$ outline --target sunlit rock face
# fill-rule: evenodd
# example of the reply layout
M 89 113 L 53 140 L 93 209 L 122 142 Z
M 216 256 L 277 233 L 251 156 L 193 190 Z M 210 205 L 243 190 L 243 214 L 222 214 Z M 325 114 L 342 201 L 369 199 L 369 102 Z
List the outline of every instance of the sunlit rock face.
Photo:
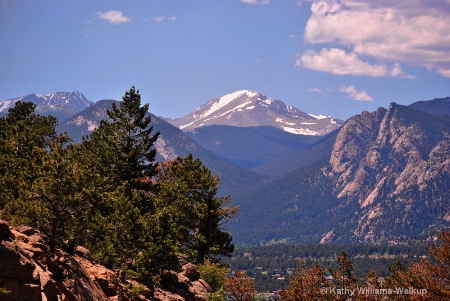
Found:
M 448 188 L 450 184 L 450 122 L 444 117 L 433 116 L 393 103 L 387 110 L 381 108 L 372 113 L 365 112 L 348 120 L 339 133 L 331 154 L 329 162 L 332 176 L 334 180 L 334 192 L 338 199 L 348 202 L 357 201 L 360 209 L 355 216 L 356 225 L 354 231 L 355 235 L 365 241 L 377 241 L 384 232 L 394 231 L 398 227 L 417 227 L 432 220 L 434 224 L 447 222 L 450 208 Z

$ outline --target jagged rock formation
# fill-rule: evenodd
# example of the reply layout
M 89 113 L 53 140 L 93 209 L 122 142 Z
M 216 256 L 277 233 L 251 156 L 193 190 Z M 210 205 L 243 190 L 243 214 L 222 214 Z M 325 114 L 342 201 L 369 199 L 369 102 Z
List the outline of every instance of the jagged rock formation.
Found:
M 34 94 L 34 93 L 24 96 L 7 100 L 0 101 L 0 115 L 6 114 L 9 108 L 13 107 L 17 101 L 36 103 L 36 113 L 43 115 L 51 115 L 58 118 L 60 122 L 93 104 L 93 102 L 88 100 L 81 92 L 76 91 L 74 92 L 58 92 L 50 94 Z
M 388 109 L 381 108 L 372 113 L 365 112 L 348 120 L 339 133 L 330 158 L 331 172 L 336 177 L 334 191 L 338 199 L 359 202 L 359 210 L 354 235 L 365 241 L 376 241 L 388 233 L 402 232 L 395 229 L 402 228 L 408 232 L 408 228 L 415 228 L 424 230 L 419 223 L 430 223 L 436 226 L 450 221 L 449 193 L 448 188 L 450 184 L 450 121 L 444 117 L 435 117 L 410 108 L 392 103 Z
M 364 112 L 347 120 L 340 130 L 330 153 L 311 165 L 297 170 L 257 191 L 238 196 L 233 202 L 241 208 L 236 220 L 230 227 L 235 242 L 253 243 L 267 240 L 309 243 L 328 242 L 399 243 L 423 241 L 431 238 L 440 230 L 450 227 L 450 119 L 446 116 L 433 116 L 413 108 L 392 103 L 387 109 L 381 108 L 372 113 Z
M 74 256 L 61 250 L 51 253 L 37 230 L 27 226 L 9 227 L 7 222 L 0 220 L 0 287 L 5 289 L 9 292 L 0 300 L 17 301 L 71 300 L 84 301 L 130 300 L 131 293 L 130 288 L 136 283 L 126 279 L 122 271 L 113 271 L 95 262 L 91 257 L 88 250 L 82 247 L 77 247 Z M 171 290 L 157 288 L 154 292 L 145 286 L 140 289 L 134 300 L 189 301 L 206 301 L 211 289 L 208 284 L 199 277 L 195 265 L 185 265 L 181 273 L 172 273 L 173 277 L 165 283 L 166 287 L 177 289 Z

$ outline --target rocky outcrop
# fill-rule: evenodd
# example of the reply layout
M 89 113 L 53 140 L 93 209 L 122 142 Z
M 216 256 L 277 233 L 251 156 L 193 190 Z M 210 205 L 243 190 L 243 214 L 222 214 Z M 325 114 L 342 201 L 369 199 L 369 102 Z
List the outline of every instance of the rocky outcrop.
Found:
M 113 271 L 95 262 L 92 258 L 88 250 L 82 247 L 77 247 L 73 256 L 61 250 L 50 253 L 49 248 L 37 230 L 26 226 L 10 227 L 7 222 L 0 220 L 0 287 L 9 292 L 5 296 L 0 295 L 0 300 L 17 301 L 51 301 L 56 300 L 84 301 L 131 300 L 131 295 L 135 300 L 192 301 L 206 301 L 208 295 L 211 291 L 209 285 L 200 278 L 194 265 L 185 265 L 181 273 L 172 273 L 174 281 L 168 281 L 165 289 L 157 288 L 154 292 L 143 285 L 139 285 L 139 290 L 131 292 L 130 288 L 137 286 L 136 282 L 126 279 L 123 271 Z M 172 291 L 166 289 L 171 287 L 177 289 Z
M 330 158 L 331 179 L 334 183 L 334 195 L 346 203 L 357 202 L 359 208 L 354 217 L 354 235 L 360 240 L 368 242 L 376 242 L 389 237 L 402 239 L 400 233 L 407 233 L 420 236 L 425 229 L 432 225 L 434 230 L 447 224 L 446 217 L 450 209 L 448 188 L 450 184 L 450 120 L 446 117 L 432 116 L 411 108 L 392 103 L 388 109 L 381 108 L 372 113 L 365 112 L 348 120 L 339 133 Z
M 190 301 L 207 301 L 209 293 L 212 291 L 211 287 L 202 279 L 200 277 L 195 265 L 189 263 L 183 266 L 181 273 L 177 273 L 173 272 L 164 276 L 162 280 L 162 287 L 168 291 L 172 292 L 176 294 L 180 297 Z M 159 297 L 159 291 L 158 290 L 154 296 Z

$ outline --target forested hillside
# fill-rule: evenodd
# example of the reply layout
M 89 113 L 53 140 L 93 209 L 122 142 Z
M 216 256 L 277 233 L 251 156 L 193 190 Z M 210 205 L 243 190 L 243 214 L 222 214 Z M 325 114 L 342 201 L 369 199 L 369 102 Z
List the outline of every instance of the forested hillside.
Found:
M 79 144 L 70 144 L 70 137 L 65 134 L 57 135 L 55 129 L 57 121 L 54 117 L 36 115 L 35 104 L 18 102 L 0 121 L 0 216 L 13 224 L 26 224 L 39 229 L 53 252 L 57 249 L 66 249 L 71 254 L 78 245 L 88 248 L 97 260 L 112 269 L 123 269 L 131 278 L 142 282 L 151 287 L 159 284 L 164 274 L 170 270 L 179 270 L 182 263 L 190 262 L 200 264 L 224 255 L 230 255 L 234 248 L 230 234 L 222 229 L 222 224 L 233 217 L 237 209 L 230 206 L 230 197 L 217 197 L 219 181 L 199 160 L 190 155 L 159 164 L 155 162 L 156 153 L 155 144 L 159 135 L 150 125 L 151 119 L 147 114 L 149 104 L 141 105 L 140 92 L 133 87 L 124 94 L 122 102 L 112 104 L 112 109 L 107 111 L 108 119 L 103 119 L 96 130 Z

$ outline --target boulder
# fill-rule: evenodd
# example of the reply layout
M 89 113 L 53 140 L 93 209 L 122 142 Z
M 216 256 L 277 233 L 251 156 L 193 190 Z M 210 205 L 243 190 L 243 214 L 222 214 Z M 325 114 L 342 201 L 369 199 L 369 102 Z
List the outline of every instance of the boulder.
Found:
M 0 300 L 17 301 L 51 301 L 55 300 L 100 301 L 129 301 L 131 294 L 130 288 L 137 285 L 136 281 L 126 279 L 126 273 L 120 270 L 113 271 L 95 262 L 89 250 L 80 246 L 76 247 L 74 256 L 58 248 L 52 253 L 38 231 L 28 226 L 22 226 L 10 227 L 6 221 L 0 220 L 0 286 L 10 292 L 6 295 L 1 297 Z M 207 301 L 211 289 L 207 283 L 201 279 L 196 266 L 192 264 L 187 264 L 182 267 L 182 272 L 178 273 L 172 271 L 162 278 L 163 288 L 143 287 L 136 300 L 145 301 L 149 300 L 174 301 Z M 145 279 L 141 280 L 146 283 Z
M 183 265 L 182 270 L 182 274 L 187 277 L 190 281 L 198 281 L 196 280 L 200 279 L 200 275 L 195 265 L 191 263 L 186 263 L 188 264 Z

